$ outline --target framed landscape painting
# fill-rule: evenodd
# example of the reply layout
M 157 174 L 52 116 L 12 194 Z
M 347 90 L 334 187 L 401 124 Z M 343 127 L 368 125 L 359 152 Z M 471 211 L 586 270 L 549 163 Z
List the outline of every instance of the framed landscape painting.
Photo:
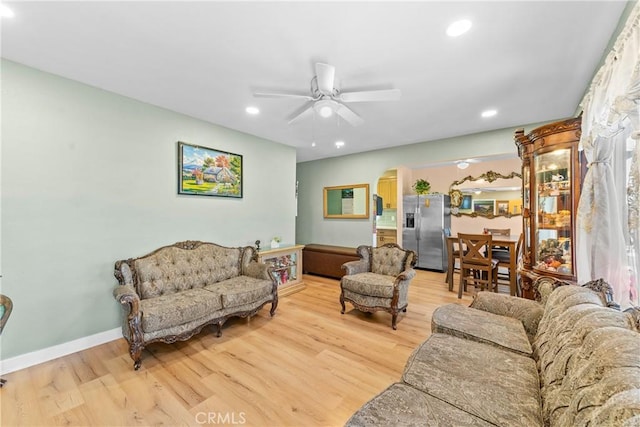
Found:
M 472 199 L 472 210 L 477 213 L 481 215 L 495 215 L 495 199 L 486 199 L 482 200 L 476 199 Z
M 190 144 L 183 142 L 178 142 L 179 177 L 178 188 L 178 194 L 226 197 L 243 198 L 242 165 L 242 155 Z

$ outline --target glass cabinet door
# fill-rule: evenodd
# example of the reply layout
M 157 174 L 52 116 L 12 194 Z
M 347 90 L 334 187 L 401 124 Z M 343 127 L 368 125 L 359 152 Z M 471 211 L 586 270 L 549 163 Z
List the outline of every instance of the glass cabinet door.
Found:
M 572 200 L 572 150 L 568 148 L 533 154 L 533 182 L 531 187 L 534 199 L 531 208 L 531 215 L 536 215 L 535 228 L 533 235 L 535 251 L 532 255 L 533 260 L 532 265 L 534 269 L 547 271 L 563 275 L 574 276 L 574 269 L 572 262 Z M 525 200 L 529 195 L 525 194 Z

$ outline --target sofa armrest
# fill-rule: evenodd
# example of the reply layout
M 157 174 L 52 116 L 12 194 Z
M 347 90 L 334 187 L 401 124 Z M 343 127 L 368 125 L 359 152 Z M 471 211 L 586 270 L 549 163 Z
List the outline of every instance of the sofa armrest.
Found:
M 544 312 L 544 307 L 538 302 L 517 297 L 489 292 L 479 292 L 470 307 L 495 314 L 512 318 L 521 321 L 530 340 L 531 341 L 537 332 L 538 324 Z
M 252 261 L 244 268 L 244 275 L 258 279 L 264 279 L 273 280 L 269 273 L 269 267 L 267 264 L 254 261 Z
M 124 307 L 128 307 L 128 315 L 131 316 L 131 315 L 139 312 L 140 299 L 138 295 L 132 286 L 128 285 L 119 285 L 114 288 L 113 293 L 114 298 Z
M 133 273 L 129 262 L 133 263 L 133 260 L 129 259 L 130 260 L 120 260 L 115 263 L 114 274 L 118 281 L 120 285 L 133 285 L 134 282 Z
M 143 343 L 143 335 L 141 323 L 142 314 L 140 310 L 140 298 L 132 286 L 126 285 L 119 285 L 114 288 L 113 293 L 116 300 L 122 305 L 125 316 L 123 327 L 123 332 L 128 332 L 125 336 L 130 343 Z
M 363 260 L 356 261 L 351 261 L 343 264 L 342 269 L 346 271 L 346 275 L 352 275 L 367 272 L 369 271 L 369 266 L 367 261 Z

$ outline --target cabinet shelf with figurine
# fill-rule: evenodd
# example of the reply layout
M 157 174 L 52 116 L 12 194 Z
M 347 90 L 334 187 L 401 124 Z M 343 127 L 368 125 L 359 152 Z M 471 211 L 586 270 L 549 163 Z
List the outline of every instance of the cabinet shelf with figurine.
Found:
M 524 239 L 520 272 L 522 279 L 522 295 L 528 298 L 534 298 L 533 281 L 542 276 L 550 276 L 569 282 L 576 282 L 575 259 L 575 219 L 584 172 L 584 165 L 578 148 L 581 132 L 581 117 L 543 125 L 525 135 L 523 128 L 515 131 L 515 140 L 522 163 L 523 191 L 523 227 Z
M 298 291 L 304 289 L 305 285 L 302 281 L 302 250 L 305 245 L 283 245 L 278 248 L 272 249 L 266 249 L 258 251 L 258 260 L 270 266 L 272 274 L 278 285 L 278 290 L 279 296 L 285 296 Z

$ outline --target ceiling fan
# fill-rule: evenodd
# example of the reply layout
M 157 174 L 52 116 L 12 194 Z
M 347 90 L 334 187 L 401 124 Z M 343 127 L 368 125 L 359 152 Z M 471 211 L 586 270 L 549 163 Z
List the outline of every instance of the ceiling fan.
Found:
M 315 63 L 316 74 L 311 81 L 310 94 L 303 94 L 268 92 L 254 92 L 254 97 L 263 97 L 274 98 L 283 97 L 304 99 L 308 101 L 303 107 L 292 114 L 289 118 L 289 124 L 293 123 L 316 112 L 322 117 L 326 118 L 336 114 L 341 117 L 352 126 L 357 126 L 365 122 L 362 118 L 343 103 L 358 102 L 387 101 L 398 100 L 401 94 L 399 89 L 344 92 L 334 87 L 335 75 L 335 67 L 325 63 Z

